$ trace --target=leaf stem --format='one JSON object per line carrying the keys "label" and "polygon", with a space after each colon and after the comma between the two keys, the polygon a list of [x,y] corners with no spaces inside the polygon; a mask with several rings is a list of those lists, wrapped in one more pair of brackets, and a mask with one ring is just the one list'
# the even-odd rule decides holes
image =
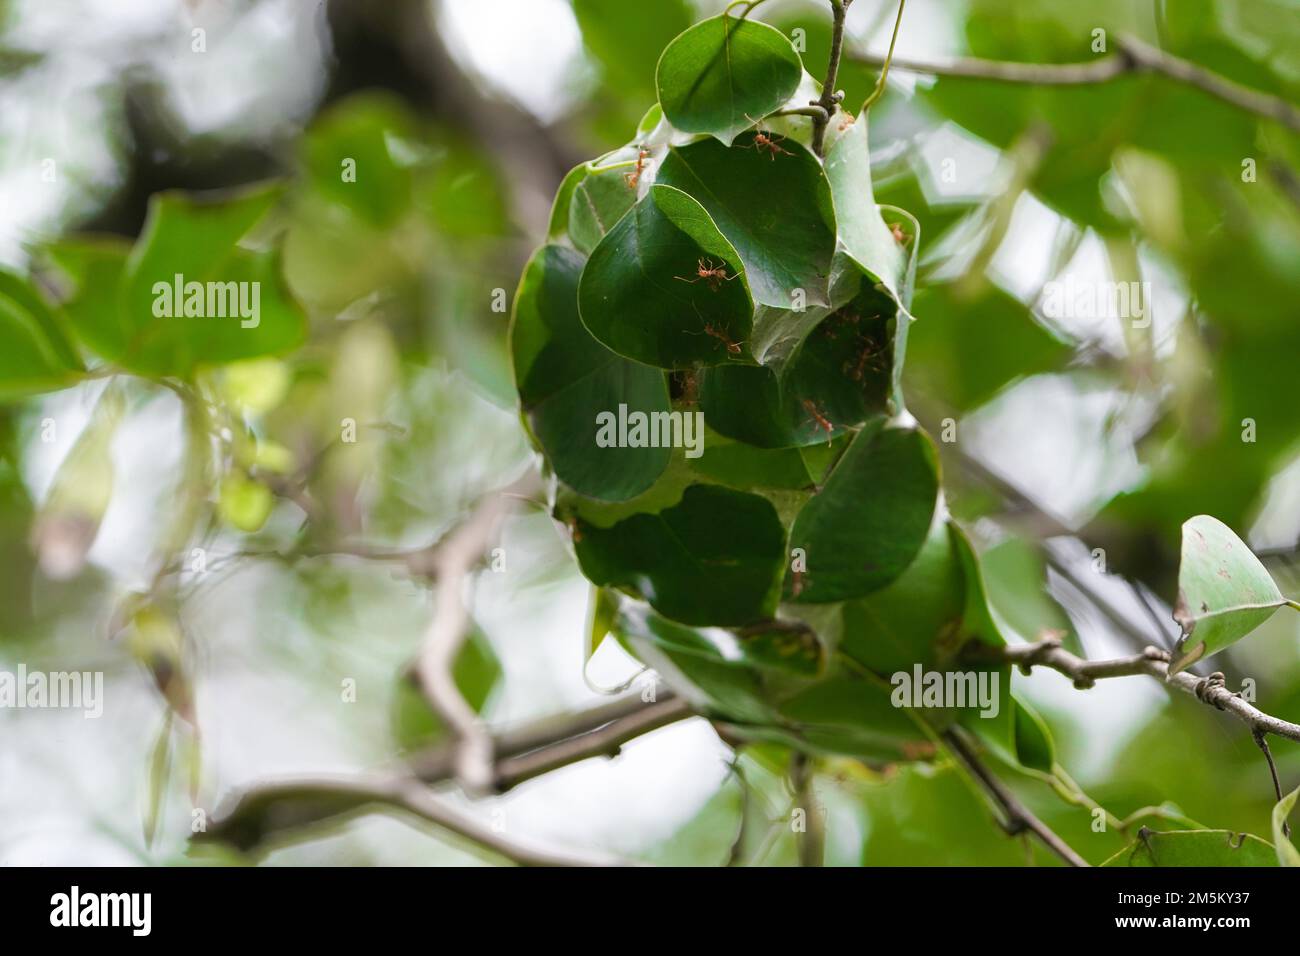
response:
{"label": "leaf stem", "polygon": [[865,113],[883,94],[898,35],[905,6],[907,0],[900,0],[898,11],[889,47],[875,89],[862,106],[861,113]]}
{"label": "leaf stem", "polygon": [[748,17],[751,11],[766,0],[735,0],[724,9],[723,16],[727,17],[731,16],[731,11],[738,6],[745,6],[746,10],[740,17],[742,20]]}

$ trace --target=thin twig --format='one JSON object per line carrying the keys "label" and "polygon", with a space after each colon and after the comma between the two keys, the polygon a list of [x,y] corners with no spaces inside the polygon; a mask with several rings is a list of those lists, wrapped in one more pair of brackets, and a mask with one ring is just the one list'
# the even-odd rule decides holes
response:
{"label": "thin twig", "polygon": [[1000,823],[1006,832],[1013,836],[1028,832],[1033,834],[1049,849],[1072,867],[1089,867],[1088,863],[1017,798],[1004,783],[994,775],[956,729],[950,729],[943,732],[940,737],[953,754],[966,768],[1002,809],[1004,816]]}
{"label": "thin twig", "polygon": [[1092,688],[1097,680],[1115,677],[1146,675],[1241,719],[1254,732],[1270,734],[1300,742],[1300,725],[1264,713],[1235,693],[1229,691],[1218,674],[1202,678],[1183,671],[1170,676],[1168,672],[1169,652],[1154,646],[1148,647],[1141,653],[1126,657],[1093,661],[1083,660],[1062,647],[1059,640],[1051,638],[1034,643],[1009,646],[998,650],[997,657],[1017,665],[1027,674],[1035,666],[1048,667],[1070,678],[1078,690]]}
{"label": "thin twig", "polygon": [[[1119,38],[1117,53],[1089,62],[1054,64],[1041,64],[966,58],[931,61],[893,60],[894,68],[937,76],[979,79],[1008,83],[1053,86],[1074,86],[1106,83],[1126,75],[1159,74],[1190,86],[1233,106],[1280,123],[1300,133],[1300,111],[1283,99],[1263,93],[1132,37]],[[879,65],[889,61],[867,53],[848,51],[849,59],[868,65]]]}
{"label": "thin twig", "polygon": [[[1275,793],[1275,799],[1280,802],[1282,798],[1282,790],[1278,772],[1267,741],[1265,733],[1257,727],[1251,731],[1254,741],[1265,757],[1270,773]],[[1290,836],[1290,824],[1284,821],[1282,827],[1284,835]]]}
{"label": "thin twig", "polygon": [[827,71],[823,84],[820,98],[810,103],[810,107],[816,107],[821,113],[814,115],[812,142],[813,152],[818,156],[824,156],[824,137],[830,119],[843,99],[843,92],[835,90],[842,54],[846,13],[852,0],[829,0],[833,17],[831,46]]}
{"label": "thin twig", "polygon": [[891,65],[905,7],[906,0],[899,0],[898,11],[890,43],[886,55],[881,63],[881,72],[875,88],[863,105],[859,115],[864,115],[883,95],[887,78]]}

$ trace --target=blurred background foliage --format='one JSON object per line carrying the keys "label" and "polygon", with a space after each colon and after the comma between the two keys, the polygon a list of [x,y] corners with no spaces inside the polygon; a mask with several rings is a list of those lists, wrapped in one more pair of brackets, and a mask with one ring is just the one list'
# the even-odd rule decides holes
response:
{"label": "blurred background foliage", "polygon": [[[98,722],[55,711],[0,711],[0,862],[184,862],[192,805],[268,774],[373,768],[441,732],[411,701],[406,673],[429,609],[408,568],[330,550],[337,541],[388,551],[427,546],[479,497],[530,467],[506,353],[507,304],[529,253],[544,236],[552,194],[571,166],[621,144],[654,99],[654,66],[666,42],[721,2],[586,0],[220,0],[8,0],[0,3],[0,265],[61,289],[47,252],[91,235],[137,239],[156,193],[226,189],[283,178],[288,196],[270,215],[287,287],[308,315],[301,348],[203,373],[203,392],[227,412],[213,423],[225,462],[200,574],[167,546],[187,499],[186,414],[174,390],[141,380],[93,380],[0,407],[0,666],[105,671],[108,703]],[[921,255],[907,368],[908,403],[936,435],[951,417],[959,441],[941,446],[951,509],[975,530],[995,604],[1024,638],[1064,629],[1094,658],[1172,640],[1179,523],[1196,512],[1216,515],[1265,552],[1285,592],[1298,592],[1288,556],[1300,538],[1300,420],[1291,397],[1300,340],[1300,140],[1283,126],[1156,75],[1070,88],[1016,85],[896,71],[871,124],[876,199],[910,210],[921,223]],[[697,719],[647,736],[616,761],[583,763],[472,807],[519,833],[672,863],[723,864],[737,840],[749,862],[793,863],[780,756],[760,747],[738,759]],[[1300,2],[1289,0],[911,0],[898,45],[900,60],[969,56],[1038,63],[1089,62],[1099,28],[1111,44],[1129,34],[1292,103],[1300,99]],[[1211,827],[1268,834],[1269,774],[1244,728],[1137,677],[1078,692],[1047,672],[1016,681],[1054,728],[1061,763],[1089,796],[1119,817],[1156,805]],[[477,633],[458,676],[486,718],[505,724],[581,706],[595,697],[581,675],[586,586],[546,515],[529,510],[506,525],[507,573],[482,575],[474,596]],[[986,806],[947,766],[872,771],[831,764],[817,783],[828,825],[828,862],[873,865],[1049,862],[1040,851],[1003,836]],[[271,855],[271,862],[475,862],[463,846],[410,837],[404,823],[367,817]],[[1253,679],[1262,710],[1300,721],[1300,648],[1292,615],[1280,615],[1215,661],[1234,688]],[[1150,281],[1151,327],[1046,314],[1047,282]],[[1123,847],[1122,834],[1092,832],[1088,808],[1026,778],[1016,790],[1093,863]],[[813,75],[824,72],[830,16],[815,0],[767,0],[760,15],[795,38]],[[850,50],[883,53],[895,3],[856,0],[848,18]],[[606,685],[633,669],[609,641],[588,667]],[[876,71],[851,60],[840,78],[850,104],[866,98]],[[1300,773],[1294,746],[1275,747],[1285,790]],[[79,461],[90,502],[59,495]],[[159,580],[168,580],[174,606],[138,606]],[[153,644],[110,639],[126,616]],[[357,182],[340,183],[337,156],[357,158]],[[356,444],[334,441],[343,418],[357,422]],[[169,703],[201,732],[171,727]],[[1094,591],[1129,627],[1098,613]]]}

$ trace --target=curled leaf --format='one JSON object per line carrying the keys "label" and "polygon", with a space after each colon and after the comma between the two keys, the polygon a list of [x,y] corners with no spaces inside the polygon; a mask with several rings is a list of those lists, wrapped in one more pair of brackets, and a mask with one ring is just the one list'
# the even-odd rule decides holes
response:
{"label": "curled leaf", "polygon": [[1174,674],[1236,642],[1268,619],[1281,606],[1289,604],[1264,566],[1232,530],[1212,516],[1199,515],[1183,524],[1178,600],[1173,615],[1182,629],[1179,655],[1169,669]]}

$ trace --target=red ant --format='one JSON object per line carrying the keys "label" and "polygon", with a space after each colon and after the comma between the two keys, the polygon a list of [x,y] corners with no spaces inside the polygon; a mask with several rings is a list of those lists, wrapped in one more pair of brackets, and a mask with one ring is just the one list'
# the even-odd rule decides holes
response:
{"label": "red ant", "polygon": [[681,390],[677,400],[683,405],[690,406],[698,405],[698,380],[692,371],[674,372],[674,384]]}
{"label": "red ant", "polygon": [[737,343],[731,340],[726,333],[710,324],[706,324],[704,328],[704,333],[716,339],[724,344],[728,352],[734,355],[740,355],[742,351],[741,343]]}
{"label": "red ant", "polygon": [[854,381],[861,381],[868,370],[877,371],[882,371],[884,366],[884,358],[882,346],[868,338],[856,362],[857,363],[846,363],[845,370]]}
{"label": "red ant", "polygon": [[817,427],[826,431],[828,438],[828,446],[832,441],[835,426],[822,414],[817,405],[812,399],[804,399],[802,402],[803,408],[807,411],[814,421]]}
{"label": "red ant", "polygon": [[902,229],[901,224],[893,222],[890,226],[890,231],[895,240],[900,245],[905,246],[911,241],[911,236]]}
{"label": "red ant", "polygon": [[694,283],[703,280],[707,280],[712,291],[718,291],[721,281],[730,281],[740,274],[728,275],[724,263],[714,266],[711,258],[709,259],[701,258],[698,262],[696,278],[674,277],[679,281]]}
{"label": "red ant", "polygon": [[752,148],[768,152],[773,162],[778,154],[793,155],[790,151],[781,147],[779,143],[784,140],[784,137],[762,131],[756,131],[752,144],[741,148]]}
{"label": "red ant", "polygon": [[[741,147],[747,149],[751,148],[769,152],[771,160],[775,161],[777,154],[794,155],[779,145],[785,137],[756,128],[754,138],[751,144]],[[757,127],[758,123],[746,114],[747,118]]]}
{"label": "red ant", "polygon": [[642,147],[639,151],[636,163],[635,170],[624,174],[624,178],[628,188],[634,190],[638,187],[640,180],[645,168],[645,160],[652,154],[649,149]]}

